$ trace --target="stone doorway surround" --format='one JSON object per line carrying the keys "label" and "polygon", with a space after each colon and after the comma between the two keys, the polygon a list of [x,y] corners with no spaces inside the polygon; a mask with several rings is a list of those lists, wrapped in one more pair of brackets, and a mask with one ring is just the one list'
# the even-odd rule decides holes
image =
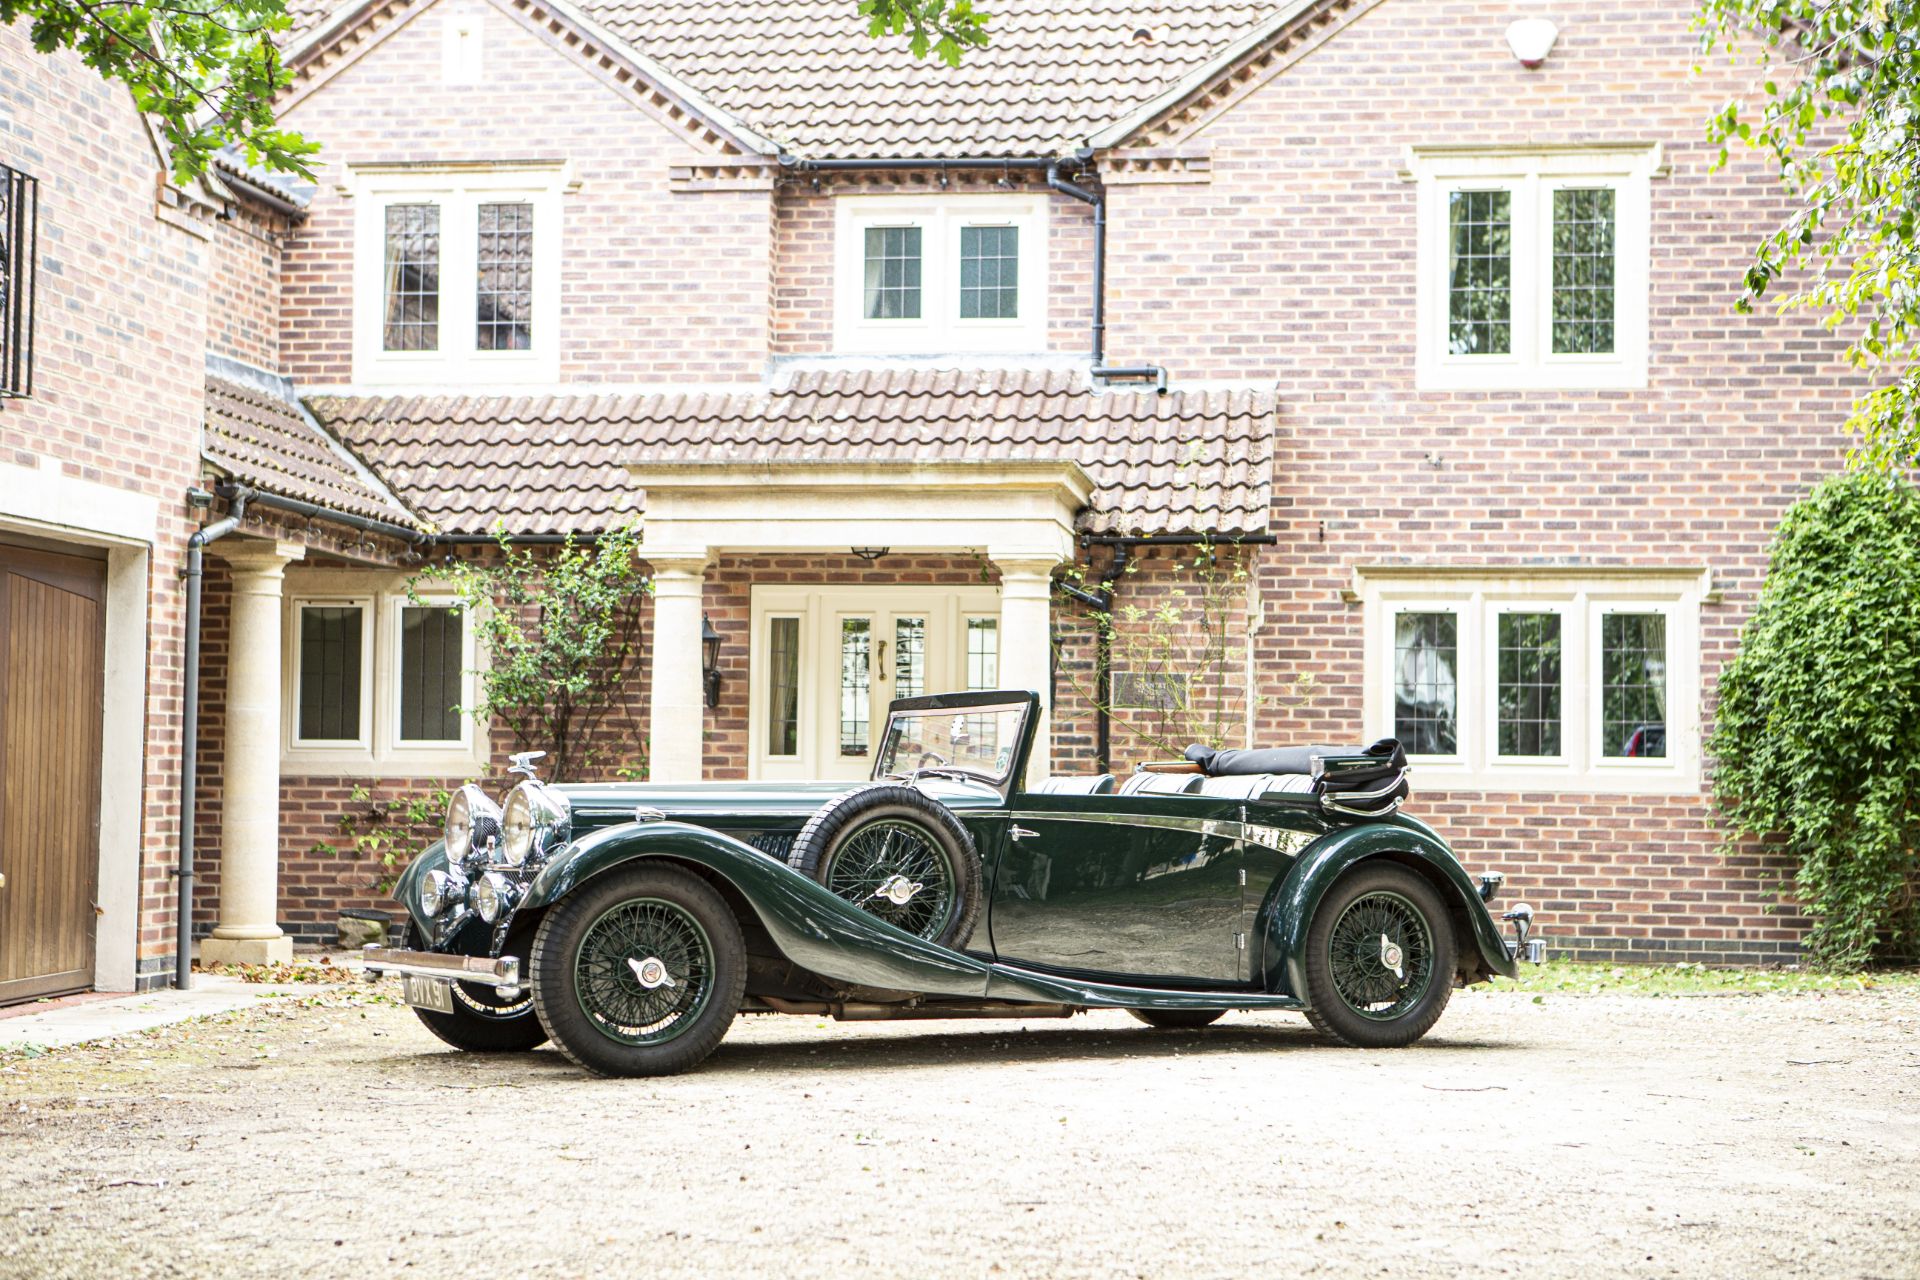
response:
{"label": "stone doorway surround", "polygon": [[626,468],[633,483],[646,492],[642,549],[655,575],[648,755],[654,781],[691,782],[702,777],[704,725],[700,641],[706,570],[718,553],[845,553],[853,547],[885,547],[896,553],[971,553],[983,555],[999,573],[1000,682],[1004,688],[1032,689],[1041,695],[1042,717],[1029,782],[1048,775],[1052,572],[1073,557],[1076,519],[1092,497],[1093,485],[1079,463],[1059,458],[937,461],[754,461],[632,462]]}

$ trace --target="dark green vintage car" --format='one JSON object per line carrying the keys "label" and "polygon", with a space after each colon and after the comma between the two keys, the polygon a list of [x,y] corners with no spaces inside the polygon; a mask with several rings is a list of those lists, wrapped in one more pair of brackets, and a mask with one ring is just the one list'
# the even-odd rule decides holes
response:
{"label": "dark green vintage car", "polygon": [[407,868],[396,889],[418,949],[368,948],[368,971],[401,975],[406,999],[433,1033],[463,1050],[525,1051],[550,1038],[579,1065],[607,1075],[660,1075],[689,1069],[710,1054],[738,1013],[792,1013],[841,1019],[1063,1017],[1094,1008],[1126,1009],[1152,1028],[1201,1028],[1231,1009],[1298,1011],[1345,1044],[1382,1047],[1411,1044],[1438,1020],[1453,987],[1515,973],[1515,955],[1540,958],[1526,907],[1505,913],[1516,936],[1507,943],[1487,910],[1501,877],[1470,878],[1443,839],[1399,810],[1408,793],[1406,757],[1391,739],[1365,749],[1189,750],[1189,758],[1130,776],[1054,777],[1030,791],[1023,785],[1038,714],[1034,693],[998,691],[901,699],[892,704],[872,783],[554,784],[526,777],[499,807],[470,784],[450,802],[445,838]]}

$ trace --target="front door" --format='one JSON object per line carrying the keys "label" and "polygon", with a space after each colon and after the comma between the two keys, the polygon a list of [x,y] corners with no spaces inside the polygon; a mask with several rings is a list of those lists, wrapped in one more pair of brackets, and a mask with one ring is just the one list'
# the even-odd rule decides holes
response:
{"label": "front door", "polygon": [[84,989],[92,984],[104,665],[104,565],[96,561],[0,545],[0,877],[0,1004]]}
{"label": "front door", "polygon": [[994,688],[997,679],[998,599],[993,588],[822,587],[754,588],[751,715],[753,777],[772,779],[863,780],[871,776],[874,749],[891,700],[931,693]]}
{"label": "front door", "polygon": [[1244,977],[1241,949],[1244,861],[1241,855],[1239,802],[1164,795],[1090,796],[1016,794],[993,888],[990,927],[996,957],[1010,963],[1150,980],[1238,981]]}

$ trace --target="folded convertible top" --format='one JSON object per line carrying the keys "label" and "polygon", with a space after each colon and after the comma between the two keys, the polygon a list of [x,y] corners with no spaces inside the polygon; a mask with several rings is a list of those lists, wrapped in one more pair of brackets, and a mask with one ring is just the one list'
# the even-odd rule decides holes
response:
{"label": "folded convertible top", "polygon": [[1309,746],[1272,749],[1214,749],[1197,744],[1187,747],[1184,757],[1212,777],[1259,775],[1302,775],[1312,777],[1311,790],[1320,797],[1324,808],[1360,816],[1378,816],[1393,812],[1410,794],[1407,756],[1397,739],[1385,738],[1365,747]]}

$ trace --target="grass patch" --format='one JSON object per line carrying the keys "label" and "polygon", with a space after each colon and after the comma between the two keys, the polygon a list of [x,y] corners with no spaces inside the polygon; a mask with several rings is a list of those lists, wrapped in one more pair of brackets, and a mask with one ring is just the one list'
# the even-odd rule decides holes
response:
{"label": "grass patch", "polygon": [[1657,965],[1625,965],[1553,960],[1539,966],[1522,964],[1518,980],[1495,979],[1496,988],[1537,994],[1589,994],[1659,996],[1794,994],[1805,993],[1920,992],[1920,969],[1884,969],[1844,975],[1797,967],[1770,969],[1744,968],[1714,968],[1701,964]]}

